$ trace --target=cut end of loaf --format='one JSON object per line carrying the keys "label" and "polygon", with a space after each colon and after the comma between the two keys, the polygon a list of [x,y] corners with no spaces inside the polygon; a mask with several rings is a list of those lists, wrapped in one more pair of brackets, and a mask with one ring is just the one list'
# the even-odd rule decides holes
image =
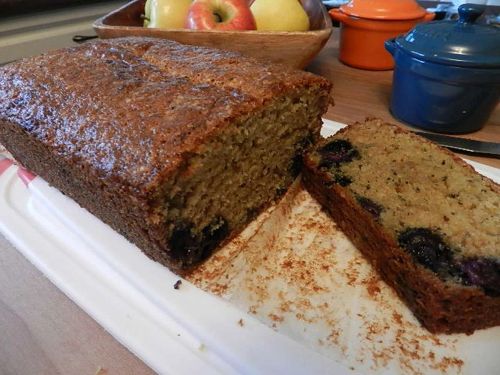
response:
{"label": "cut end of loaf", "polygon": [[263,110],[237,120],[233,126],[227,128],[197,150],[175,177],[167,182],[163,190],[164,204],[162,213],[166,223],[168,244],[172,256],[179,264],[181,268],[188,268],[205,259],[228,237],[240,231],[268,205],[283,195],[300,171],[303,153],[318,139],[322,113],[327,98],[318,95],[317,90],[312,89],[297,91],[293,95],[278,97]]}

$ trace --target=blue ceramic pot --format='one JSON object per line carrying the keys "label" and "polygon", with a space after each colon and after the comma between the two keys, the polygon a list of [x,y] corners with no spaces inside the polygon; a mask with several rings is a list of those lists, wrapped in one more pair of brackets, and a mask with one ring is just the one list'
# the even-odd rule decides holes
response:
{"label": "blue ceramic pot", "polygon": [[395,65],[390,109],[394,116],[408,124],[433,131],[449,133],[466,133],[478,130],[485,124],[500,99],[500,29],[483,25],[475,25],[474,21],[481,13],[481,8],[467,3],[459,8],[460,18],[458,22],[441,21],[418,25],[406,35],[385,42],[386,49],[393,55]]}

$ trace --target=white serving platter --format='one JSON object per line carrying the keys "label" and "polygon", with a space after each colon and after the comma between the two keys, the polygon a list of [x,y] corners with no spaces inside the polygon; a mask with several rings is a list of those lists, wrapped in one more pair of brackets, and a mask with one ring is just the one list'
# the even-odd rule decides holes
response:
{"label": "white serving platter", "polygon": [[[315,332],[305,334],[297,332],[297,325],[276,325],[266,321],[265,317],[248,313],[247,306],[233,294],[221,297],[208,293],[184,279],[178,290],[173,287],[180,278],[164,267],[150,260],[136,247],[92,215],[38,177],[34,178],[5,159],[0,161],[0,230],[28,260],[120,342],[160,374],[222,373],[227,374],[337,374],[365,372],[384,373],[401,373],[404,367],[395,363],[376,368],[353,359],[348,361],[337,351],[330,351],[307,340]],[[481,330],[472,336],[461,335],[455,339],[457,350],[471,360],[459,368],[462,373],[486,374],[498,367],[499,363],[495,355],[500,351],[500,329]],[[500,182],[500,170],[471,162],[478,172]],[[332,134],[344,125],[326,120],[322,135]],[[240,240],[250,238],[260,229],[254,226],[242,233]],[[467,350],[467,343],[477,346]],[[265,222],[266,217],[257,219]]]}
{"label": "white serving platter", "polygon": [[166,268],[150,260],[134,245],[40,178],[30,175],[0,156],[0,193],[0,230],[11,243],[37,268],[61,290],[125,346],[158,373],[167,374],[221,373],[226,374],[310,374],[334,371],[339,374],[352,372],[336,362],[309,349],[284,335],[278,333],[221,298],[208,293],[183,280],[179,290],[172,287],[180,278]]}

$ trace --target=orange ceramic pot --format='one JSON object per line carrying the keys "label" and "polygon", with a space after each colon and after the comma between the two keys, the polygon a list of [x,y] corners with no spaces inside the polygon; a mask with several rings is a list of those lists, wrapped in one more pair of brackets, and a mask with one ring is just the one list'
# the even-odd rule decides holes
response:
{"label": "orange ceramic pot", "polygon": [[384,42],[399,35],[407,32],[413,28],[417,23],[431,20],[435,17],[433,13],[428,13],[413,0],[352,0],[351,2],[337,9],[330,10],[330,16],[341,23],[340,38],[340,49],[339,60],[346,64],[358,68],[370,70],[389,70],[394,68],[394,62],[392,57],[385,49]]}

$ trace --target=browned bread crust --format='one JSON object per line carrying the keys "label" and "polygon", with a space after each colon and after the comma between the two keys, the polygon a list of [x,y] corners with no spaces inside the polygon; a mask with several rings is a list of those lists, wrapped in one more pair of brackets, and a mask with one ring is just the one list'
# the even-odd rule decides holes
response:
{"label": "browned bread crust", "polygon": [[[205,154],[225,139],[234,139],[243,132],[245,124],[258,128],[257,117],[264,122],[274,108],[301,101],[307,91],[311,110],[290,130],[295,138],[316,138],[319,133],[321,118],[329,103],[331,84],[326,80],[308,73],[260,62],[235,53],[183,45],[165,40],[142,38],[126,38],[100,41],[77,47],[55,51],[5,66],[0,69],[0,140],[19,162],[35,172],[132,241],[154,259],[176,269],[190,267],[209,254],[193,254],[193,249],[181,249],[182,254],[172,254],[168,237],[175,229],[167,216],[179,195],[177,181],[184,181],[188,186],[191,174],[196,174]],[[272,200],[272,195],[262,198],[254,209],[253,215]],[[251,214],[234,224],[229,223],[229,234],[241,229],[241,220],[250,220]],[[292,145],[296,150],[287,149],[289,164],[302,146]],[[281,189],[291,182],[292,177],[283,177]],[[188,235],[193,237],[197,229],[190,227]],[[281,124],[278,120],[272,134],[277,133]],[[219,233],[217,237],[228,237],[226,227],[223,234]],[[215,230],[223,225],[216,222]],[[237,149],[240,145],[227,145]]]}
{"label": "browned bread crust", "polygon": [[[332,183],[332,175],[323,168],[318,167],[318,159],[312,156],[315,151],[305,157],[303,176],[303,184],[328,212],[353,243],[373,265],[387,283],[391,285],[424,326],[430,331],[436,333],[454,333],[463,332],[469,334],[478,329],[500,325],[500,296],[487,294],[481,288],[469,285],[463,285],[452,280],[444,280],[435,273],[417,262],[409,252],[402,248],[395,234],[385,226],[383,221],[374,215],[373,207],[362,207],[359,200],[349,188],[339,183]],[[356,136],[351,134],[355,128],[359,130],[368,125],[377,127],[379,132],[386,136],[387,146],[392,144],[391,132],[413,138],[432,148],[431,152],[446,155],[464,170],[465,175],[477,173],[472,168],[447,150],[441,149],[395,125],[384,124],[380,121],[371,120],[364,124],[358,123],[346,128],[319,144],[316,150],[335,139],[348,139],[356,147]],[[499,187],[489,179],[483,178],[485,189],[492,190],[492,194],[499,194]],[[388,176],[391,160],[387,160],[387,171],[377,170],[378,178],[384,181]],[[404,152],[419,153],[416,149],[406,149],[400,156],[404,159]],[[386,192],[388,203],[396,193]],[[426,197],[432,202],[433,196]]]}

